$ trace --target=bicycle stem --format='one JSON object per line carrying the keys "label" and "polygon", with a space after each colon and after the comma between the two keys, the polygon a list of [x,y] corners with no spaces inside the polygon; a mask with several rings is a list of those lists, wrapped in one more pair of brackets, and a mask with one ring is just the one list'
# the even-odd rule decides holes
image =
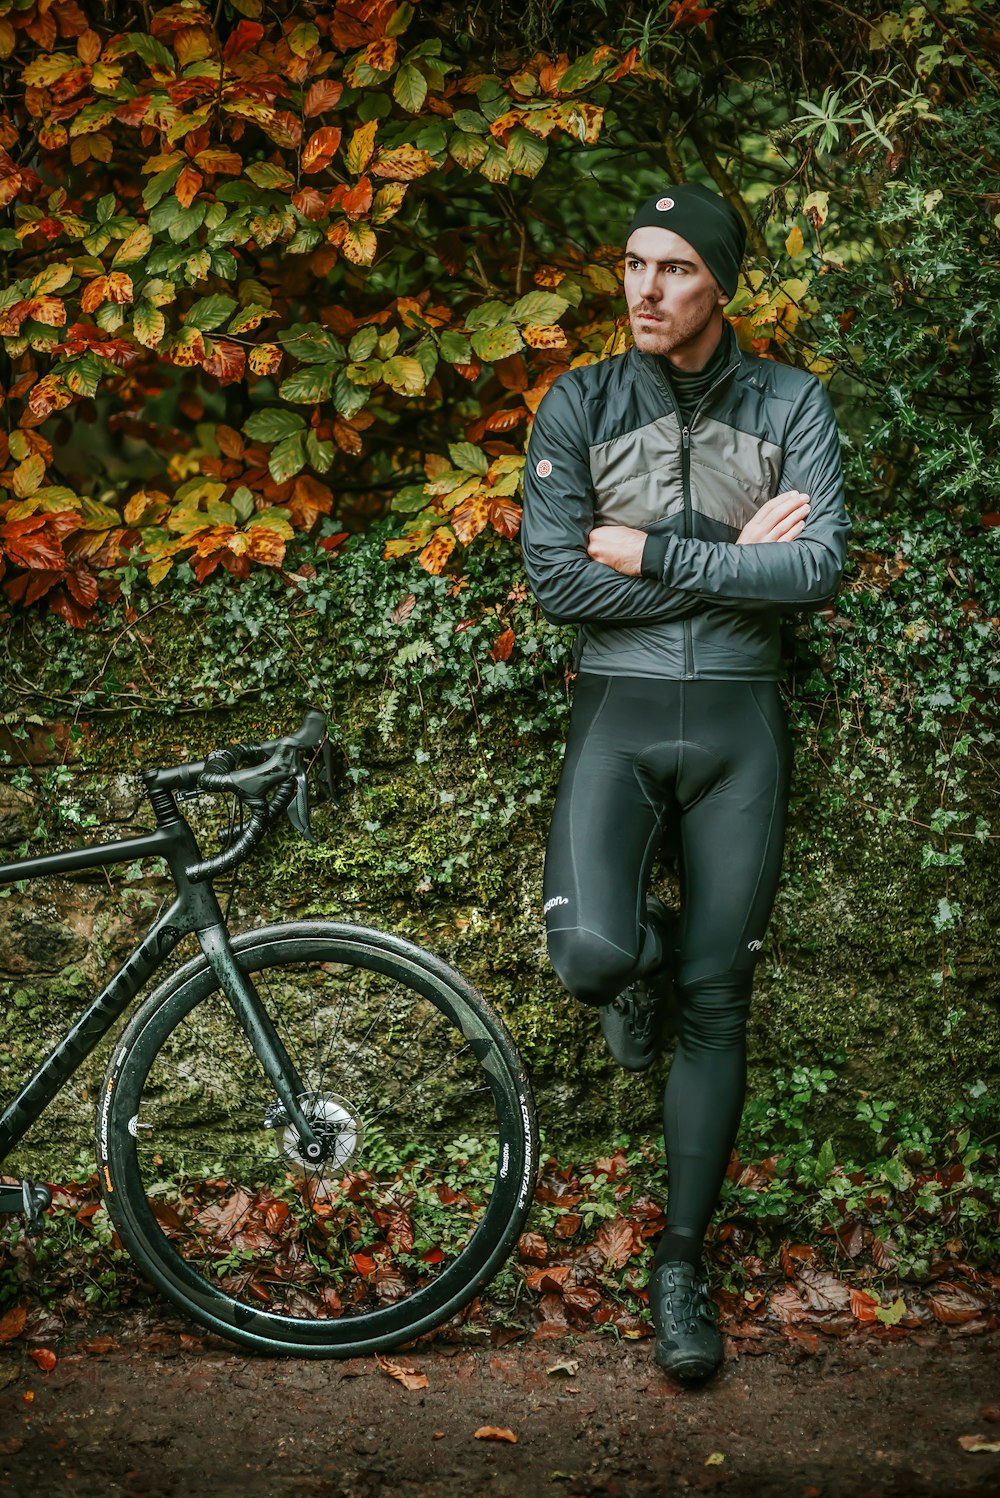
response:
{"label": "bicycle stem", "polygon": [[197,931],[200,945],[279,1099],[298,1136],[304,1158],[317,1164],[322,1160],[323,1147],[311,1127],[298,1100],[306,1088],[252,982],[239,966],[231,947],[227,928],[220,923]]}

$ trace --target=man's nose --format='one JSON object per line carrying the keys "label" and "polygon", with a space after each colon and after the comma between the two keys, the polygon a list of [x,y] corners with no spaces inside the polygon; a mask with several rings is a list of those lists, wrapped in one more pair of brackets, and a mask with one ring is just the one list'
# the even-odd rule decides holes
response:
{"label": "man's nose", "polygon": [[655,268],[646,268],[640,283],[640,294],[645,301],[654,302],[659,300],[661,293],[659,282]]}

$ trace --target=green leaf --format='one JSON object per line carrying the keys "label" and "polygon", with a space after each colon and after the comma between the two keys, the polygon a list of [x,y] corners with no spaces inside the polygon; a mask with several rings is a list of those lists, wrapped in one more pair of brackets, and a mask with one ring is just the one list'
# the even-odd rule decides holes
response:
{"label": "green leaf", "polygon": [[376,326],[370,325],[359,330],[352,338],[348,348],[348,356],[352,361],[360,362],[369,358],[373,352],[378,341],[378,332]]}
{"label": "green leaf", "polygon": [[402,108],[413,114],[417,113],[424,104],[428,91],[428,82],[418,68],[405,63],[398,71],[393,88],[393,95]]}
{"label": "green leaf", "polygon": [[451,156],[467,171],[472,171],[484,161],[489,149],[489,142],[485,137],[473,134],[454,133],[450,139],[448,149]]}
{"label": "green leaf", "polygon": [[422,394],[426,388],[427,377],[420,362],[412,357],[397,355],[384,362],[382,373],[383,380],[398,393],[410,397]]}
{"label": "green leaf", "polygon": [[232,313],[238,304],[234,298],[221,294],[213,294],[194,303],[185,318],[185,325],[204,331],[210,331],[219,327]]}
{"label": "green leaf", "polygon": [[155,63],[160,64],[173,75],[177,70],[177,57],[160,42],[150,35],[143,33],[136,33],[128,39],[129,45],[122,48],[122,53],[132,49],[148,65]]}
{"label": "green leaf", "polygon": [[272,450],[269,456],[268,465],[272,477],[276,483],[281,483],[298,473],[306,465],[305,434],[301,431],[282,439]]}
{"label": "green leaf", "polygon": [[245,176],[261,189],[277,189],[284,190],[293,188],[295,179],[287,169],[273,162],[262,161],[253,163],[245,168]]}
{"label": "green leaf", "polygon": [[451,118],[451,124],[461,131],[469,134],[486,136],[489,130],[489,123],[483,115],[477,111],[469,110],[458,110]]}
{"label": "green leaf", "polygon": [[305,324],[297,323],[277,332],[277,339],[288,354],[300,363],[326,363],[344,360],[344,348],[331,332],[316,323]]}
{"label": "green leaf", "polygon": [[275,442],[300,431],[305,427],[304,418],[298,413],[278,407],[268,407],[252,413],[243,424],[243,430],[251,439],[266,442]]}
{"label": "green leaf", "polygon": [[166,321],[163,313],[144,299],[141,299],[136,306],[133,319],[133,324],[140,341],[147,347],[152,348],[158,346],[163,340],[166,330]]}
{"label": "green leaf", "polygon": [[555,293],[543,291],[534,291],[522,296],[510,310],[509,316],[513,322],[543,325],[550,325],[558,322],[567,309],[569,304],[565,299]]}
{"label": "green leaf", "polygon": [[507,141],[507,155],[514,170],[519,175],[534,179],[547,159],[548,148],[546,143],[521,126],[517,126],[511,132]]}
{"label": "green leaf", "polygon": [[[471,331],[481,329],[497,327],[510,321],[512,317],[512,311],[507,305],[497,300],[487,300],[471,310],[465,318],[466,327]],[[537,321],[538,319],[523,319]]]}
{"label": "green leaf", "polygon": [[523,348],[523,341],[516,327],[509,323],[501,326],[474,333],[471,339],[473,349],[480,358],[492,362],[507,357]]}
{"label": "green leaf", "polygon": [[463,335],[453,330],[446,330],[440,334],[439,344],[442,357],[449,363],[467,364],[471,362],[472,356],[472,348],[469,339]]}
{"label": "green leaf", "polygon": [[822,1146],[816,1158],[814,1165],[813,1179],[817,1185],[822,1184],[828,1178],[836,1163],[832,1141],[828,1138]]}
{"label": "green leaf", "polygon": [[455,468],[474,473],[485,475],[489,467],[489,458],[480,448],[469,442],[449,444],[448,450]]}
{"label": "green leaf", "polygon": [[396,493],[391,502],[391,509],[397,513],[410,514],[417,513],[425,508],[431,502],[423,485],[408,485]]}
{"label": "green leaf", "polygon": [[331,395],[336,369],[331,365],[314,364],[296,369],[281,382],[278,393],[282,399],[303,403],[313,402],[328,399]]}
{"label": "green leaf", "polygon": [[368,390],[352,383],[347,378],[345,372],[342,368],[337,375],[334,384],[333,396],[336,409],[343,418],[348,420],[364,408],[368,400]]}
{"label": "green leaf", "polygon": [[347,364],[344,371],[348,380],[353,384],[371,388],[383,378],[383,364],[380,359],[375,358],[360,362]]}
{"label": "green leaf", "polygon": [[560,78],[558,86],[560,94],[566,94],[574,92],[589,85],[601,77],[617,59],[607,57],[601,62],[594,62],[596,49],[573,63]]}
{"label": "green leaf", "polygon": [[332,443],[320,441],[311,428],[306,435],[306,450],[309,462],[320,473],[326,473],[332,465],[335,451]]}

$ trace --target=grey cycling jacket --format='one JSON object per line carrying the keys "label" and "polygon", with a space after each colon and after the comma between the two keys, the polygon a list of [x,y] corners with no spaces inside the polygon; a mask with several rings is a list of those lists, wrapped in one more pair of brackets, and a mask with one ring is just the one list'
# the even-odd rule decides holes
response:
{"label": "grey cycling jacket", "polygon": [[[814,608],[832,599],[839,585],[850,526],[845,512],[839,434],[829,397],[814,375],[741,352],[730,324],[723,331],[730,354],[725,368],[684,427],[660,357],[631,348],[624,354],[561,374],[540,404],[528,446],[521,541],[528,579],[546,619],[581,625],[577,661],[584,671],[677,679],[777,679],[781,674],[779,620],[782,612]],[[735,538],[765,500],[794,488],[811,497],[807,524],[795,541],[738,545]],[[587,556],[589,531],[602,523],[647,530],[641,577],[627,577]]]}

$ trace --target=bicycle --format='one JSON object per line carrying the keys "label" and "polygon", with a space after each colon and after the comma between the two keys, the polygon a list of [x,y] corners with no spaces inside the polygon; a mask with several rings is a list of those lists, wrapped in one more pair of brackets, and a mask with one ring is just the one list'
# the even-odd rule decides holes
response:
{"label": "bicycle", "polygon": [[[285,810],[299,831],[311,839],[306,770],[316,769],[322,794],[333,800],[333,758],[322,714],[311,710],[297,732],[264,744],[230,746],[196,762],[142,774],[156,828],[139,836],[0,865],[0,884],[158,857],[170,871],[175,894],[169,907],[0,1114],[1,1163],[185,936],[195,934],[202,951],[166,977],[136,1010],[113,1049],[96,1109],[97,1166],[104,1204],[123,1245],[147,1278],[197,1323],[246,1347],[308,1357],[354,1356],[409,1342],[457,1314],[498,1271],[522,1230],[539,1164],[535,1111],[528,1078],[508,1030],[480,993],[449,965],[409,941],[376,929],[323,920],[289,921],[231,934],[211,881],[242,864]],[[206,859],[177,802],[209,792],[233,792],[250,819],[232,820],[221,852]],[[52,1198],[48,1186],[0,1184],[0,1213],[23,1212],[35,1233]]]}

